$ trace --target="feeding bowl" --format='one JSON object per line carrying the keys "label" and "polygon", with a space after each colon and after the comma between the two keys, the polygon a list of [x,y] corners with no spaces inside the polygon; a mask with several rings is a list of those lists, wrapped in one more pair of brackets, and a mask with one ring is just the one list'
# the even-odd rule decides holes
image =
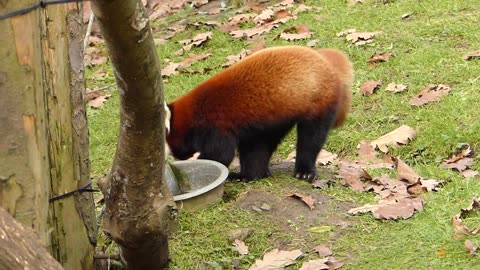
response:
{"label": "feeding bowl", "polygon": [[165,164],[165,173],[167,184],[173,195],[179,209],[189,210],[193,211],[205,208],[218,202],[222,198],[224,190],[224,182],[228,175],[228,168],[219,162],[208,160],[200,159],[196,160],[176,161]]}

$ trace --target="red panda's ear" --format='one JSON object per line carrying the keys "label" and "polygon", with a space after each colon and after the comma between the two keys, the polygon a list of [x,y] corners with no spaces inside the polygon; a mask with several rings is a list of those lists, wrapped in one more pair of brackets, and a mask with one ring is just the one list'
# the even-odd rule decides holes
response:
{"label": "red panda's ear", "polygon": [[166,103],[167,102],[164,102],[165,116],[165,127],[167,131],[167,135],[170,131],[170,124],[171,116],[171,112],[169,108]]}

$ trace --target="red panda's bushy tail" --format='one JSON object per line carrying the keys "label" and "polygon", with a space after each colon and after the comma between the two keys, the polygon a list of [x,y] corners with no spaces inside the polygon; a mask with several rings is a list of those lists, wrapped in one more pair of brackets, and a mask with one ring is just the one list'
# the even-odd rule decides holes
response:
{"label": "red panda's bushy tail", "polygon": [[344,53],[338,50],[332,49],[320,49],[316,51],[321,54],[331,65],[337,73],[342,83],[342,87],[338,95],[338,105],[336,119],[333,125],[334,128],[341,126],[344,122],[350,110],[351,104],[352,92],[351,88],[353,83],[354,76],[352,64]]}

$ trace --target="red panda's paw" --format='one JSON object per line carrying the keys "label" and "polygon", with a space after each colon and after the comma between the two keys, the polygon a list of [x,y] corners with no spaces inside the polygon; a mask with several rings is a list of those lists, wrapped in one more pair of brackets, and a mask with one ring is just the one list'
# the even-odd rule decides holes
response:
{"label": "red panda's paw", "polygon": [[312,182],[317,179],[317,175],[316,171],[304,172],[297,171],[294,175],[295,178],[303,180],[307,180],[308,182]]}

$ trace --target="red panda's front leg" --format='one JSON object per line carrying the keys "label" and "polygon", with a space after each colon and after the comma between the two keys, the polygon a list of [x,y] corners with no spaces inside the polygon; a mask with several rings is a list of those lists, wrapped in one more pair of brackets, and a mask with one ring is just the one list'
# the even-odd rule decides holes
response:
{"label": "red panda's front leg", "polygon": [[201,143],[199,150],[200,154],[198,158],[203,159],[213,160],[219,162],[228,167],[232,161],[235,155],[236,144],[236,139],[232,136],[224,135],[226,136],[220,136],[214,132],[212,133],[204,134],[205,137],[200,139]]}

